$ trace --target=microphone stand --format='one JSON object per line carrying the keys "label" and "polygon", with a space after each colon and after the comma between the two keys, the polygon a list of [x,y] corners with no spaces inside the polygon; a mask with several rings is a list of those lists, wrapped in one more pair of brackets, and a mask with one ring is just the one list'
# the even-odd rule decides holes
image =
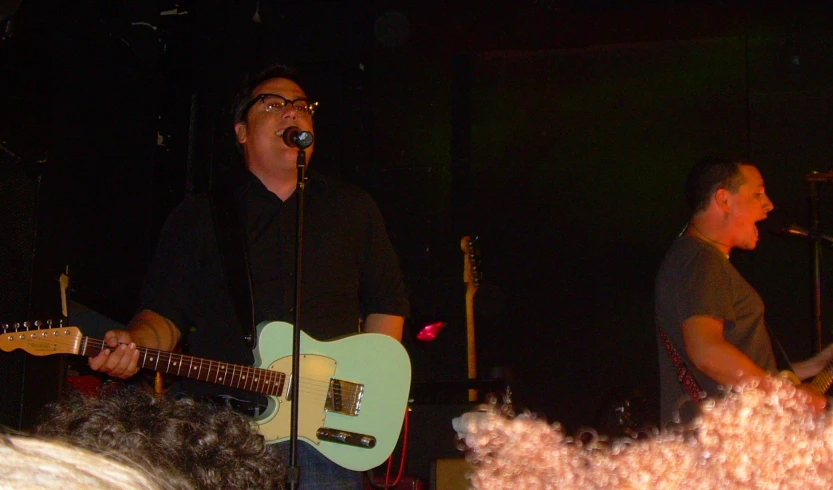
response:
{"label": "microphone stand", "polygon": [[[822,350],[822,317],[821,306],[822,302],[821,293],[821,250],[820,239],[812,239],[811,243],[812,249],[813,301],[813,319],[814,323],[813,342],[816,354]],[[810,225],[812,230],[820,230],[819,195],[818,182],[812,181],[807,183],[809,184],[809,195]]]}
{"label": "microphone stand", "polygon": [[289,397],[291,401],[290,422],[290,438],[288,478],[290,489],[295,490],[299,486],[300,468],[297,461],[299,400],[300,368],[301,299],[301,291],[304,209],[306,157],[304,148],[299,146],[297,158],[297,203],[296,222],[295,301],[292,354],[292,378]]}
{"label": "microphone stand", "polygon": [[[816,352],[820,352],[822,347],[823,330],[821,304],[821,248],[819,239],[813,237],[811,250],[812,266],[812,290],[814,326],[812,340]],[[819,184],[833,182],[833,173],[821,173],[814,171],[804,176],[804,180],[809,185],[809,218],[811,230],[820,230],[820,203]]]}

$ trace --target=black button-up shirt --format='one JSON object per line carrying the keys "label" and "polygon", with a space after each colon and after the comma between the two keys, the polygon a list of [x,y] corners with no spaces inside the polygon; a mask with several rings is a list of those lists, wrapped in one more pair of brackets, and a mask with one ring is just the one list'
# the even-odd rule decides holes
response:
{"label": "black button-up shirt", "polygon": [[[322,340],[357,332],[360,318],[372,313],[407,316],[408,302],[397,258],[388,238],[380,212],[370,197],[356,186],[314,176],[306,186],[305,192],[301,303],[301,328],[311,337]],[[169,217],[161,233],[157,249],[142,291],[141,307],[158,313],[174,322],[183,334],[187,353],[194,356],[249,366],[254,360],[252,352],[246,345],[225,278],[207,196],[197,196],[181,203]],[[245,227],[255,308],[255,323],[278,320],[292,323],[294,318],[295,253],[297,192],[284,202],[268,190],[255,176],[249,174],[236,188],[235,195],[241,204],[241,216]],[[192,380],[183,380],[183,389],[194,394],[205,394],[219,391]]]}

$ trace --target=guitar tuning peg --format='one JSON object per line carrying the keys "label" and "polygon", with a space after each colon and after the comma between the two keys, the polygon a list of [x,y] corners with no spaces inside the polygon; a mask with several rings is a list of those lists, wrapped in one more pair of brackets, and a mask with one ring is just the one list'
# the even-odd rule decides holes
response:
{"label": "guitar tuning peg", "polygon": [[34,326],[38,329],[40,329],[42,325],[42,321],[40,320],[35,320],[34,322]]}
{"label": "guitar tuning peg", "polygon": [[46,323],[47,328],[52,328],[52,319],[48,319],[47,318]]}
{"label": "guitar tuning peg", "polygon": [[31,325],[29,321],[24,321],[22,325],[25,330],[29,330]]}

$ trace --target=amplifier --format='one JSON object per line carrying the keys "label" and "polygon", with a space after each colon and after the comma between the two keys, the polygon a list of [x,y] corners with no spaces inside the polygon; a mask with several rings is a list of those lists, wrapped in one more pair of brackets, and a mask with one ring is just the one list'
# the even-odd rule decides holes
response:
{"label": "amplifier", "polygon": [[363,490],[377,490],[381,489],[398,490],[427,490],[423,480],[413,476],[403,475],[403,476],[395,487],[386,487],[384,484],[384,477],[376,476],[374,481],[378,483],[374,484],[369,481],[366,473],[365,473]]}
{"label": "amplifier", "polygon": [[463,458],[441,458],[431,462],[431,467],[430,490],[468,490],[470,486],[467,476],[471,469],[470,464]]}

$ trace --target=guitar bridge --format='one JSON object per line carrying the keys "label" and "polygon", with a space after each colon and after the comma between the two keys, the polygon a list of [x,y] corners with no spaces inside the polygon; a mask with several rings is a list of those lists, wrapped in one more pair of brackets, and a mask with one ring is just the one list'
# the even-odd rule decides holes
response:
{"label": "guitar bridge", "polygon": [[364,385],[356,383],[335,379],[331,379],[327,399],[325,406],[325,410],[329,412],[342,414],[350,416],[358,416],[360,412],[364,389]]}

